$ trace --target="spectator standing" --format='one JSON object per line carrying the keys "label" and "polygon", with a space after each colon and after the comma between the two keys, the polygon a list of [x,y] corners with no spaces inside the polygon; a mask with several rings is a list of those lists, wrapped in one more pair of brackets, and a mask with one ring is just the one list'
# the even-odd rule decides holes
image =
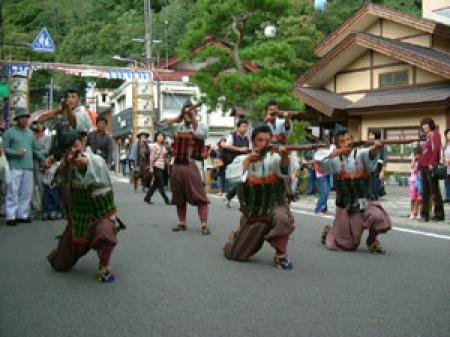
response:
{"label": "spectator standing", "polygon": [[210,151],[210,155],[213,162],[214,171],[217,175],[220,180],[220,193],[218,193],[218,196],[221,196],[228,192],[228,181],[225,175],[225,169],[226,167],[223,160],[223,145],[226,144],[226,138],[222,138]]}
{"label": "spectator standing", "polygon": [[97,130],[89,133],[87,137],[87,146],[89,146],[92,152],[96,154],[101,156],[105,161],[107,165],[111,168],[113,161],[113,141],[110,135],[106,134],[106,129],[107,121],[105,117],[101,116],[97,118],[96,123]]}
{"label": "spectator standing", "polygon": [[[370,177],[371,181],[371,194],[373,200],[378,200],[380,196],[380,190],[382,186],[382,182],[384,181],[384,174],[385,168],[387,164],[387,152],[385,146],[379,151],[379,156],[378,163],[376,169],[372,172]],[[369,130],[368,140],[377,140],[381,139],[381,131],[377,129]]]}
{"label": "spectator standing", "polygon": [[[31,202],[31,209],[35,217],[41,214],[43,207],[43,197],[44,193],[43,174],[43,170],[40,165],[38,160],[34,159],[33,162],[33,178],[34,182],[33,191]],[[31,128],[33,132],[35,139],[36,145],[46,158],[49,154],[51,146],[51,137],[45,134],[45,128],[42,124],[34,123]]]}
{"label": "spectator standing", "polygon": [[168,153],[166,148],[164,144],[165,140],[165,136],[161,133],[155,133],[154,143],[150,147],[150,173],[152,177],[152,181],[151,186],[148,190],[146,195],[144,199],[148,204],[152,204],[151,199],[156,189],[158,189],[166,204],[169,205],[171,204],[169,199],[165,191],[165,187],[164,174],[167,162],[167,157]]}
{"label": "spectator standing", "polygon": [[303,163],[307,169],[308,174],[306,192],[307,195],[311,195],[314,194],[314,188],[316,181],[316,175],[314,167],[313,162],[314,151],[306,151],[303,157]]}
{"label": "spectator standing", "polygon": [[30,223],[29,208],[32,195],[33,179],[33,157],[37,158],[40,162],[44,161],[44,157],[42,153],[38,148],[32,131],[28,127],[28,122],[30,115],[26,109],[21,108],[16,110],[14,118],[16,125],[7,130],[4,135],[4,150],[8,160],[10,169],[10,180],[8,183],[6,199],[6,225],[13,226],[19,223]]}
{"label": "spectator standing", "polygon": [[293,195],[293,199],[296,200],[297,198],[297,194],[299,178],[300,168],[300,164],[297,152],[293,151],[290,155],[291,174],[290,175],[289,180],[291,191]]}
{"label": "spectator standing", "polygon": [[445,134],[444,132],[446,142],[443,148],[443,159],[444,164],[447,168],[447,177],[445,180],[445,201],[443,202],[450,202],[450,145],[449,147],[450,141],[450,129],[446,129]]}
{"label": "spectator standing", "polygon": [[314,211],[316,215],[317,214],[326,215],[328,210],[327,205],[328,198],[329,194],[329,181],[328,174],[320,168],[315,160],[313,165],[315,170],[316,183],[318,195],[316,206]]}
{"label": "spectator standing", "polygon": [[422,172],[423,196],[423,221],[428,222],[430,218],[430,204],[431,192],[433,196],[435,205],[432,220],[437,221],[443,221],[445,218],[442,198],[440,190],[438,177],[433,173],[434,169],[438,164],[440,160],[441,144],[440,136],[436,128],[434,120],[428,116],[422,119],[420,124],[423,131],[426,135],[427,139],[419,160]]}
{"label": "spectator standing", "polygon": [[[248,135],[249,121],[242,119],[237,122],[237,130],[233,133],[227,137],[226,143],[222,147],[222,157],[224,162],[224,166],[223,170],[226,171],[227,166],[233,162],[235,158],[239,156],[247,153],[250,147],[250,141]],[[229,186],[227,183],[227,191],[226,197],[227,207],[230,207],[230,203],[232,199],[236,194],[236,186]]]}
{"label": "spectator standing", "polygon": [[120,152],[121,153],[120,157],[121,169],[123,176],[126,177],[127,159],[127,151],[126,149],[122,149]]}
{"label": "spectator standing", "polygon": [[422,207],[423,194],[422,185],[422,180],[420,166],[419,162],[420,158],[421,148],[417,147],[414,151],[413,157],[411,163],[410,189],[410,195],[411,209],[410,220],[415,218],[419,220],[421,219]]}
{"label": "spectator standing", "polygon": [[9,181],[10,180],[9,175],[9,166],[4,152],[3,145],[3,139],[1,135],[0,140],[0,213],[3,217],[5,214],[5,201],[7,181]]}

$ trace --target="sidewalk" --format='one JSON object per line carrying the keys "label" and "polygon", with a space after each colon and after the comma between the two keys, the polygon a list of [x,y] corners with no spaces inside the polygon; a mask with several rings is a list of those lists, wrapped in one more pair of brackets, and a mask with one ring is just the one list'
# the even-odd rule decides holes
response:
{"label": "sidewalk", "polygon": [[[415,227],[426,228],[445,231],[450,231],[450,204],[444,204],[446,220],[441,222],[431,222],[425,223],[415,220],[409,219],[410,211],[409,187],[389,186],[387,184],[386,189],[387,195],[380,199],[380,202],[391,217],[393,223],[404,225],[410,227]],[[292,204],[294,208],[310,212],[314,212],[317,197],[313,195],[301,195],[298,201],[297,201]],[[328,215],[335,215],[335,191],[330,191],[328,202]]]}

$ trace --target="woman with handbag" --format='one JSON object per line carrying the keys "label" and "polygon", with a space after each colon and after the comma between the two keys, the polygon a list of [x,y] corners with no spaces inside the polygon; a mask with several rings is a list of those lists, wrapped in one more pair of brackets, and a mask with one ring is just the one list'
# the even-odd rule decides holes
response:
{"label": "woman with handbag", "polygon": [[445,130],[444,135],[446,144],[443,147],[443,164],[445,165],[446,169],[445,188],[445,198],[444,202],[450,202],[450,128]]}
{"label": "woman with handbag", "polygon": [[217,195],[222,196],[223,194],[228,192],[228,182],[225,176],[225,172],[226,168],[224,164],[223,157],[223,146],[226,142],[226,138],[222,138],[216,145],[215,149],[211,150],[211,156],[213,160],[213,166],[215,170],[217,170],[220,181],[221,191],[221,192]]}
{"label": "woman with handbag", "polygon": [[154,203],[150,200],[157,188],[158,189],[166,204],[169,205],[171,204],[169,199],[165,192],[165,184],[164,177],[166,165],[166,161],[168,153],[166,148],[164,144],[165,140],[165,136],[161,133],[156,133],[155,135],[154,142],[151,146],[150,155],[150,163],[151,185],[144,199],[149,205]]}
{"label": "woman with handbag", "polygon": [[435,171],[438,167],[440,161],[441,141],[439,133],[436,129],[435,123],[433,119],[429,117],[425,117],[421,121],[420,125],[427,138],[426,142],[422,150],[419,162],[422,169],[423,199],[423,221],[428,222],[430,218],[430,199],[432,193],[435,203],[433,221],[442,221],[445,219],[443,202],[439,186],[439,179]]}

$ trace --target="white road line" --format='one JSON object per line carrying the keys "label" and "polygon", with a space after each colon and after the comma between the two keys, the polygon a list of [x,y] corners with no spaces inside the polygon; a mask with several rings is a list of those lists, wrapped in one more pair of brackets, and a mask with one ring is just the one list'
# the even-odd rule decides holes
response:
{"label": "white road line", "polygon": [[[423,236],[436,238],[440,239],[449,240],[450,242],[450,236],[421,231],[404,228],[396,227],[391,228],[396,231],[403,232],[411,234]],[[298,209],[292,208],[291,211],[295,213],[313,216],[330,219],[334,219],[334,216],[328,215],[319,215],[309,211],[300,210]],[[223,196],[219,196],[211,194],[208,194],[209,197],[211,197],[219,199],[223,199]]]}
{"label": "white road line", "polygon": [[[412,234],[431,237],[436,238],[448,240],[450,240],[450,236],[421,231],[404,228],[396,227],[391,228],[396,231],[409,233]],[[291,211],[295,213],[304,214],[312,216],[317,216],[323,218],[334,219],[334,217],[329,215],[321,216],[323,215],[318,215],[312,212],[295,209],[291,209]]]}
{"label": "white road line", "polygon": [[412,234],[426,236],[430,237],[443,239],[448,240],[450,241],[450,236],[449,236],[438,234],[428,232],[424,232],[410,229],[395,227],[393,227],[393,230],[404,232]]}

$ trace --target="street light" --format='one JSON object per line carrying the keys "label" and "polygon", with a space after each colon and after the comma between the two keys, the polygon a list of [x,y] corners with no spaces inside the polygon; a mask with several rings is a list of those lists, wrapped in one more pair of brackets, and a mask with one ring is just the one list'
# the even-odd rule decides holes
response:
{"label": "street light", "polygon": [[[138,42],[143,43],[145,42],[145,39],[143,38],[132,38],[131,40],[134,42]],[[157,44],[162,43],[162,40],[152,40],[152,43]]]}
{"label": "street light", "polygon": [[[134,59],[122,57],[118,55],[114,55],[113,57],[112,55],[112,59],[119,61],[122,61],[129,62],[133,63],[135,68],[139,67],[138,66],[138,61]],[[141,66],[143,65],[141,62]]]}

